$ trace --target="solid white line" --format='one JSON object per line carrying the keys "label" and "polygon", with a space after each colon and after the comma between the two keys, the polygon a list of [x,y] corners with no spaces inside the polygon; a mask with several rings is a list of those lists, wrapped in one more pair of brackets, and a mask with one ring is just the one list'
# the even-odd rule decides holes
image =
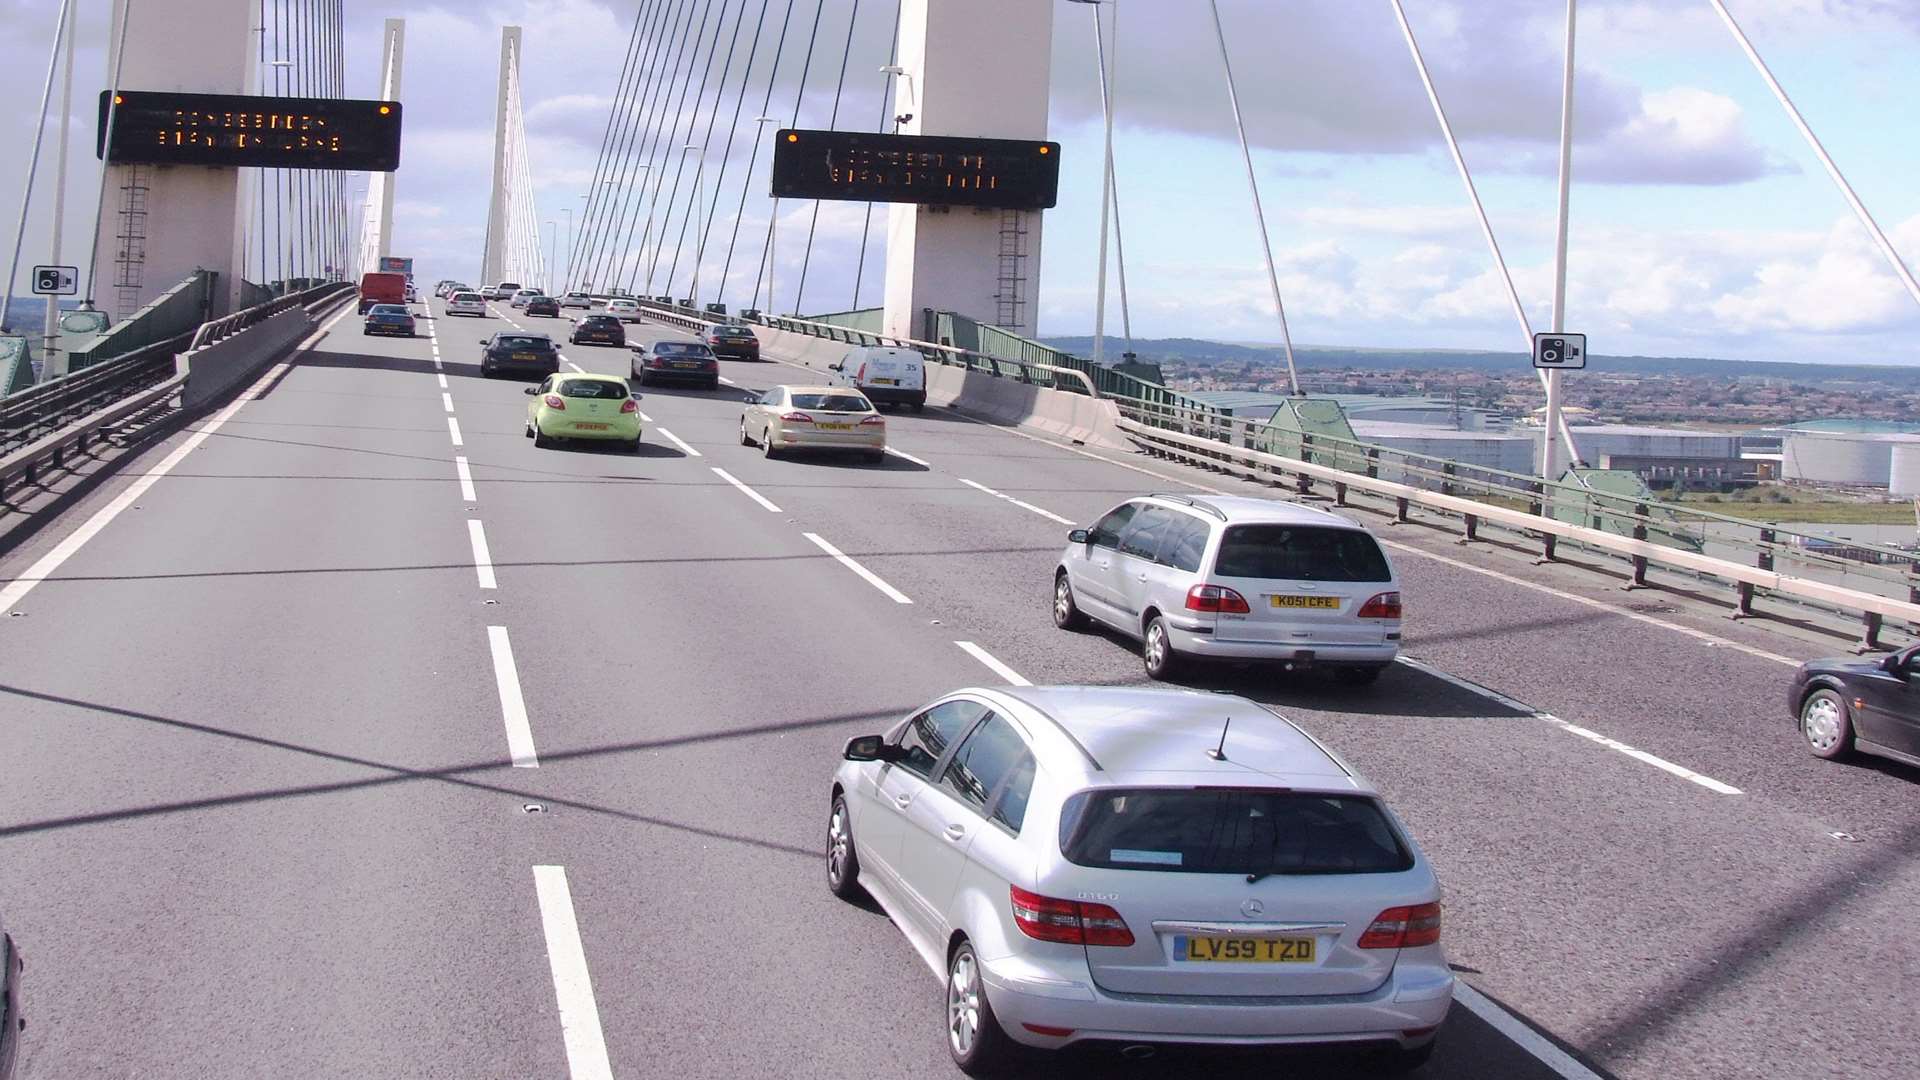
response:
{"label": "solid white line", "polygon": [[1732,795],[1744,794],[1740,789],[1609,737],[1565,721],[1552,714],[1535,708],[1497,691],[1444,671],[1427,663],[1403,655],[1396,658],[1397,662],[1441,680],[1461,689],[1496,702],[1519,713],[1547,723],[1697,784],[1719,794]]}
{"label": "solid white line", "polygon": [[453,402],[449,393],[442,392],[443,406],[446,412],[451,413],[455,411]]}
{"label": "solid white line", "polygon": [[463,456],[456,456],[455,461],[457,474],[463,499],[470,502],[477,501],[477,495],[474,487],[468,459]]}
{"label": "solid white line", "polygon": [[912,600],[868,569],[839,550],[819,535],[811,532],[803,532],[803,536],[840,563],[854,572],[898,604],[912,604]]}
{"label": "solid white line", "polygon": [[479,588],[486,589],[493,589],[497,586],[489,550],[481,520],[469,519],[467,523]]}
{"label": "solid white line", "polygon": [[456,417],[450,416],[447,419],[452,445],[456,447],[461,447],[464,445],[458,421]]}
{"label": "solid white line", "polygon": [[713,467],[712,471],[724,480],[745,494],[768,511],[777,513],[782,512],[779,507],[746,485],[722,468]]}
{"label": "solid white line", "polygon": [[887,453],[930,469],[932,468],[931,464],[924,460],[891,447],[885,448]]}
{"label": "solid white line", "polygon": [[657,427],[656,431],[674,444],[690,457],[699,457],[703,456],[701,452],[695,449],[664,427]]}
{"label": "solid white line", "polygon": [[448,388],[448,383],[444,374],[445,373],[437,373],[438,386],[443,389]]}
{"label": "solid white line", "polygon": [[[295,361],[291,359],[276,364],[166,457],[152,470],[143,475],[35,562],[18,578],[0,588],[0,615],[4,615],[123,512],[137,502],[158,480],[167,475],[190,453],[218,431],[245,404],[253,400],[262,389],[281,377]],[[355,309],[350,306],[335,314],[299,344],[294,353],[295,357],[308,351],[343,317]]]}
{"label": "solid white line", "polygon": [[488,626],[487,630],[512,766],[519,768],[538,768],[539,765],[507,628],[500,626]]}
{"label": "solid white line", "polygon": [[1015,505],[1061,524],[1070,525],[1077,524],[1071,520],[968,479],[960,478],[960,482],[990,495],[1007,501]]}
{"label": "solid white line", "polygon": [[1017,686],[1031,686],[1031,682],[972,641],[956,641],[955,644],[986,666],[1010,685]]}
{"label": "solid white line", "polygon": [[553,982],[562,1026],[571,1080],[610,1080],[613,1076],[564,866],[534,866],[533,870]]}
{"label": "solid white line", "polygon": [[1464,981],[1456,979],[1453,997],[1495,1030],[1566,1080],[1602,1080],[1597,1074],[1476,990]]}

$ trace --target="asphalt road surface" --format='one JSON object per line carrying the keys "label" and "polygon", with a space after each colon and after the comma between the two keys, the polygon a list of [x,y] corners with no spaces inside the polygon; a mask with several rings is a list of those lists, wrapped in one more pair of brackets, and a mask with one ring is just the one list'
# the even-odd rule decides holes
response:
{"label": "asphalt road surface", "polygon": [[[1143,490],[1267,490],[1138,456],[1066,447],[936,410],[888,416],[895,454],[881,466],[821,457],[766,461],[736,438],[743,392],[818,377],[780,364],[724,362],[720,391],[646,388],[643,450],[537,449],[522,434],[526,382],[479,377],[477,339],[506,322],[438,316],[419,340],[363,338],[351,313],[230,408],[153,448],[0,565],[0,583],[66,555],[0,622],[0,909],[28,956],[24,1077],[596,1077],[948,1076],[940,984],[880,912],[835,901],[824,888],[825,790],[842,744],[957,686],[1003,681],[966,643],[1033,683],[1143,683],[1137,651],[1110,635],[1057,632],[1048,619],[1050,575],[1068,528]],[[1405,583],[1409,657],[1370,689],[1224,668],[1189,680],[1272,702],[1368,772],[1415,831],[1446,887],[1446,943],[1465,983],[1426,1076],[1887,1077],[1910,1071],[1920,958],[1909,915],[1920,890],[1920,771],[1808,758],[1784,716],[1783,679],[1815,645],[1534,572],[1517,560],[1381,526]],[[1342,1058],[1167,1054],[1142,1063],[1080,1054],[1035,1075],[1340,1075]],[[569,346],[570,365],[624,374],[624,350]],[[832,557],[820,540],[857,563],[892,593]],[[567,323],[510,316],[562,338]]]}

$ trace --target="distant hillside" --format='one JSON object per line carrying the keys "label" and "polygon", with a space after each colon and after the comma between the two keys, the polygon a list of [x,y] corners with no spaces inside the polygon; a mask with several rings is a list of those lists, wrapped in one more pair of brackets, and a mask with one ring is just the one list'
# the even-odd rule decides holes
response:
{"label": "distant hillside", "polygon": [[[1619,356],[1591,356],[1590,368],[1603,372],[1733,378],[1781,378],[1804,382],[1869,381],[1885,385],[1920,387],[1920,368],[1867,365],[1844,365],[1742,361],[1710,358]],[[1295,346],[1296,362],[1304,369],[1352,368],[1386,370],[1411,368],[1492,371],[1508,371],[1529,365],[1529,358],[1515,352]],[[1165,363],[1173,360],[1194,365],[1233,363],[1280,364],[1284,360],[1280,346],[1244,345],[1188,338],[1134,339],[1134,350],[1142,361]],[[1091,354],[1091,336],[1045,337],[1044,343],[1082,357]],[[1108,337],[1105,346],[1109,357],[1117,357],[1122,345],[1119,339]]]}
{"label": "distant hillside", "polygon": [[[17,333],[36,334],[44,329],[45,298],[37,296],[15,296],[7,311],[6,325]],[[71,300],[63,300],[61,306],[63,310],[78,307],[77,303]]]}

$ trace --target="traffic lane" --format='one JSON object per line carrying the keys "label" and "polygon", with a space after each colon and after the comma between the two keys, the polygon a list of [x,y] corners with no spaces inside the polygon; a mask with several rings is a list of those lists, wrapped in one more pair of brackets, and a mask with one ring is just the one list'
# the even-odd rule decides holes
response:
{"label": "traffic lane", "polygon": [[[500,758],[490,729],[462,729],[486,702],[470,696],[472,650],[447,625],[465,617],[465,587],[445,590],[441,567],[460,563],[456,516],[441,537],[430,492],[455,498],[451,474],[417,477],[407,410],[356,370],[295,368],[268,398],[241,408],[235,418],[311,433],[349,431],[350,446],[331,450],[306,439],[210,439],[123,518],[107,528],[27,600],[35,606],[6,646],[19,663],[0,741],[18,749],[2,799],[8,915],[35,945],[36,1072],[53,1077],[95,1067],[122,1073],[184,1070],[196,1075],[258,1075],[262,1062],[284,1063],[290,1074],[482,1074],[509,1060],[536,1072],[550,1067],[559,1046],[543,1026],[515,1022],[539,1001],[513,964],[472,944],[530,908],[487,856],[492,843],[473,832],[474,796],[434,775],[458,766],[481,776]],[[422,409],[438,411],[437,395],[422,391]],[[491,988],[448,995],[446,985]]]}

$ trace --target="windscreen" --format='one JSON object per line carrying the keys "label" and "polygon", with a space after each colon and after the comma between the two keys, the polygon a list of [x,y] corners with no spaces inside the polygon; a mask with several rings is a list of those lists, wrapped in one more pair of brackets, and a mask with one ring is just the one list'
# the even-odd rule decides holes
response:
{"label": "windscreen", "polygon": [[794,407],[802,409],[842,412],[872,412],[872,406],[864,397],[844,394],[797,393],[792,395],[792,403]]}
{"label": "windscreen", "polygon": [[1377,542],[1363,530],[1330,527],[1267,524],[1232,526],[1225,531],[1215,563],[1215,574],[1225,577],[1342,582],[1389,582],[1391,570]]}
{"label": "windscreen", "polygon": [[558,387],[558,391],[563,397],[575,398],[620,400],[629,397],[628,388],[620,383],[608,380],[582,379],[562,380]]}
{"label": "windscreen", "polygon": [[1375,800],[1364,796],[1297,793],[1277,790],[1221,788],[1151,789],[1086,790],[1071,797],[1063,807],[1060,828],[1061,853],[1071,862],[1087,867],[1177,872],[1291,875],[1400,872],[1411,868],[1413,859]]}
{"label": "windscreen", "polygon": [[460,302],[477,302],[483,299],[478,293],[468,292],[460,292],[453,295],[452,300]]}
{"label": "windscreen", "polygon": [[544,350],[552,347],[550,339],[542,337],[512,336],[506,336],[499,339],[501,347],[519,350]]}
{"label": "windscreen", "polygon": [[654,351],[661,356],[671,355],[695,357],[702,356],[710,356],[711,352],[704,344],[683,342],[662,341],[655,344]]}
{"label": "windscreen", "polygon": [[409,314],[408,310],[403,307],[395,305],[375,305],[370,309],[370,313],[376,315],[405,315]]}

